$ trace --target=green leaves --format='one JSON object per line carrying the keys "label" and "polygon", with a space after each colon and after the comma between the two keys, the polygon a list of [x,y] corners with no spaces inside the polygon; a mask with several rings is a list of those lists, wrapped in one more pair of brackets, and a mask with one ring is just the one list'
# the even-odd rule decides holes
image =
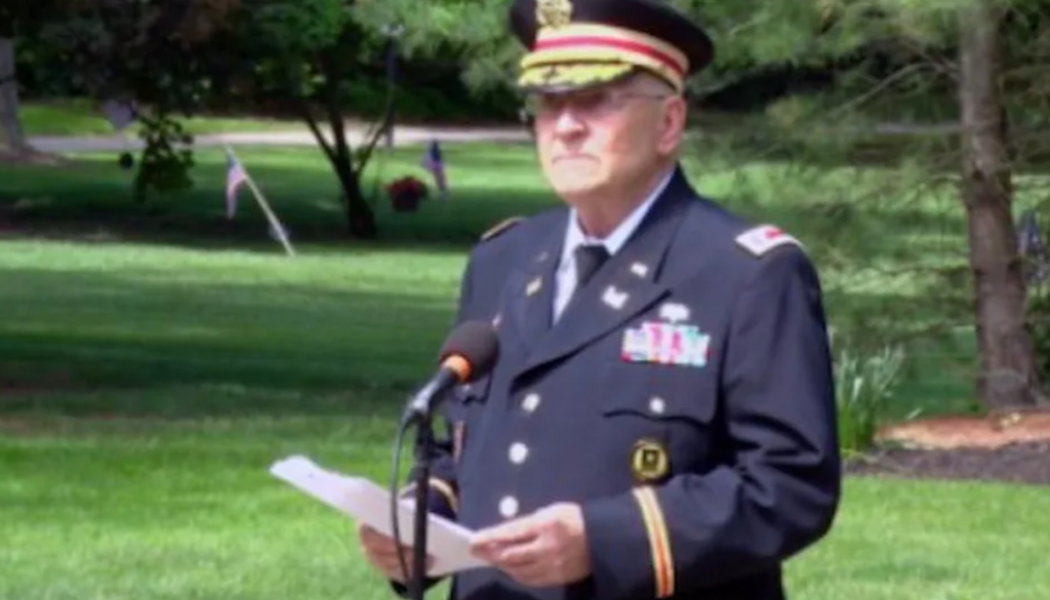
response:
{"label": "green leaves", "polygon": [[140,161],[139,169],[134,179],[134,196],[137,202],[146,202],[151,196],[184,191],[192,188],[193,184],[190,172],[194,164],[193,154],[189,147],[194,139],[175,118],[167,114],[141,115],[142,128],[140,134],[145,144]]}
{"label": "green leaves", "polygon": [[253,25],[252,33],[260,37],[253,42],[273,47],[288,55],[303,55],[331,45],[335,43],[349,20],[349,14],[343,0],[269,0],[249,9],[250,13],[246,15]]}
{"label": "green leaves", "polygon": [[858,356],[847,350],[841,351],[835,365],[837,417],[840,447],[844,455],[851,456],[866,451],[875,443],[878,429],[886,415],[886,406],[900,382],[900,377],[904,361],[904,351],[898,346],[887,346],[877,353],[869,356]]}

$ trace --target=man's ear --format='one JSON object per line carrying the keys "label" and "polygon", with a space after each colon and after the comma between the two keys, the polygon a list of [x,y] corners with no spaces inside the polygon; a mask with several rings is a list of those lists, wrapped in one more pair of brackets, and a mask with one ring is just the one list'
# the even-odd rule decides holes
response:
{"label": "man's ear", "polygon": [[658,147],[661,154],[668,155],[675,153],[681,144],[687,119],[687,107],[684,98],[676,95],[666,100],[664,104],[663,117],[661,124],[661,130],[658,142]]}

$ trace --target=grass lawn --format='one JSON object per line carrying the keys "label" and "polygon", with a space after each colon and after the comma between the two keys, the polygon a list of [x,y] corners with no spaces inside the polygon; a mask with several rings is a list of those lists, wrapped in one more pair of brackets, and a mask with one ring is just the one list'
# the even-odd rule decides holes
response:
{"label": "grass lawn", "polygon": [[[444,150],[454,194],[427,202],[417,215],[398,215],[377,204],[384,240],[367,244],[344,240],[336,190],[316,150],[241,150],[241,156],[291,231],[300,256],[284,258],[246,191],[237,220],[224,218],[222,156],[202,151],[196,190],[139,207],[128,199],[129,177],[110,156],[91,156],[67,168],[0,168],[0,311],[0,508],[0,596],[6,600],[244,598],[388,598],[386,585],[364,568],[348,520],[267,475],[272,460],[302,452],[331,467],[386,480],[396,417],[405,393],[428,372],[449,320],[466,249],[482,230],[505,216],[536,211],[549,202],[528,149],[502,146],[451,146]],[[826,280],[830,315],[847,339],[861,343],[894,321],[914,323],[908,375],[893,412],[967,410],[972,400],[966,375],[972,355],[965,319],[933,335],[920,328],[951,312],[957,299],[913,267],[957,261],[962,221],[958,210],[938,191],[918,202],[885,201],[886,172],[807,171],[791,165],[765,164],[736,170],[710,155],[688,165],[700,188],[744,212],[764,215],[795,232],[816,257]],[[1003,485],[850,479],[839,523],[827,542],[789,563],[791,596],[816,600],[949,599],[1026,600],[1050,597],[1045,535],[1050,526],[1043,490]],[[399,150],[379,164],[383,178],[419,171],[418,149]],[[860,190],[883,199],[859,204],[846,215],[827,208],[829,199]]]}

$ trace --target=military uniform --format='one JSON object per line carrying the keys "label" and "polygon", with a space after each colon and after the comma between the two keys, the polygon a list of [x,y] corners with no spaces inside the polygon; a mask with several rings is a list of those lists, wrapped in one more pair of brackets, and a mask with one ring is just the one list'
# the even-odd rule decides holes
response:
{"label": "military uniform", "polygon": [[[648,600],[653,598],[775,600],[783,599],[782,562],[825,535],[831,524],[840,498],[840,467],[831,363],[818,275],[798,241],[774,227],[750,224],[696,193],[676,168],[625,240],[571,295],[563,309],[557,296],[564,260],[584,260],[565,247],[572,212],[567,206],[499,225],[472,250],[462,283],[457,320],[490,320],[499,332],[500,360],[489,376],[461,388],[447,407],[451,438],[436,448],[431,509],[473,529],[482,529],[565,500],[581,504],[592,567],[589,578],[564,587],[536,589],[522,586],[494,568],[457,573],[451,590],[455,600]],[[627,4],[660,23],[641,0],[588,4]],[[545,81],[579,81],[583,70],[546,77]],[[663,31],[689,29],[675,21]],[[597,77],[615,76],[600,68]],[[705,50],[699,41],[692,56]]]}

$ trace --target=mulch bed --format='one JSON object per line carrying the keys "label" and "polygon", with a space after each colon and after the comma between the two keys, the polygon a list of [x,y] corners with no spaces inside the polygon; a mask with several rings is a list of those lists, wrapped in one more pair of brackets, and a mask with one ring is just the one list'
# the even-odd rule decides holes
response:
{"label": "mulch bed", "polygon": [[1026,442],[1008,444],[993,448],[964,447],[950,448],[882,448],[864,457],[850,460],[847,465],[847,473],[851,475],[940,480],[973,480],[1050,486],[1050,442]]}
{"label": "mulch bed", "polygon": [[862,476],[897,477],[942,480],[972,480],[1050,486],[1050,409],[1043,408],[984,416],[951,416],[891,425],[880,431],[878,448],[864,456],[851,459],[847,464],[847,474]]}

